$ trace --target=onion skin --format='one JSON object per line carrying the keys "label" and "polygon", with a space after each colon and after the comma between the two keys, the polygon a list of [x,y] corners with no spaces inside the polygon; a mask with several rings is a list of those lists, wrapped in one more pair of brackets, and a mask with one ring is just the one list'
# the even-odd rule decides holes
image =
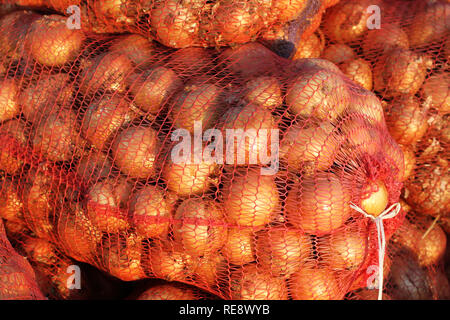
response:
{"label": "onion skin", "polygon": [[339,66],[343,73],[353,81],[361,86],[367,90],[371,91],[373,87],[373,77],[370,63],[364,59],[358,58],[359,59],[350,60],[346,61],[339,65]]}
{"label": "onion skin", "polygon": [[99,91],[125,92],[126,86],[126,78],[133,69],[133,63],[128,57],[118,52],[106,52],[96,57],[92,60],[84,60],[81,67],[82,69],[80,77],[80,91],[87,96],[92,95]]}
{"label": "onion skin", "polygon": [[327,120],[332,121],[336,119],[339,115],[343,113],[349,102],[349,93],[343,79],[340,75],[325,69],[312,68],[293,79],[287,90],[286,97],[286,103],[291,113],[303,117],[315,117],[321,120]]}
{"label": "onion skin", "polygon": [[405,170],[403,177],[403,181],[407,180],[409,177],[413,175],[416,165],[416,158],[414,152],[411,147],[400,145],[401,150],[402,149],[405,165],[404,164]]}
{"label": "onion skin", "polygon": [[187,48],[180,49],[170,54],[168,64],[173,71],[182,76],[189,78],[205,72],[213,67],[213,57],[210,51],[206,49],[197,47],[189,47]]}
{"label": "onion skin", "polygon": [[155,67],[157,68],[147,70],[140,74],[136,74],[129,77],[128,82],[130,86],[130,90],[134,97],[134,102],[143,110],[155,114],[159,113],[164,103],[176,92],[181,88],[182,82],[175,72],[169,68],[163,67]]}
{"label": "onion skin", "polygon": [[450,195],[449,191],[450,185],[450,176],[447,169],[437,166],[434,167],[422,166],[417,168],[414,176],[412,177],[404,184],[407,191],[405,198],[406,202],[414,208],[417,212],[434,216],[440,214],[449,215],[445,213],[450,211]]}
{"label": "onion skin", "polygon": [[306,9],[308,2],[303,0],[273,0],[273,2],[271,10],[273,15],[275,16],[277,21],[281,23],[284,23],[295,19]]}
{"label": "onion skin", "polygon": [[232,0],[225,0],[217,3],[217,6],[213,7],[214,20],[212,21],[213,29],[216,34],[215,41],[219,43],[246,43],[251,41],[262,28],[262,23],[257,4],[253,1],[241,0],[236,1]]}
{"label": "onion skin", "polygon": [[159,42],[166,46],[176,48],[184,48],[193,45],[197,40],[200,22],[199,21],[197,10],[189,6],[185,5],[182,1],[174,0],[168,0],[170,1],[161,2],[151,11],[150,24],[155,31],[157,39]]}
{"label": "onion skin", "polygon": [[197,300],[198,298],[191,289],[182,287],[182,286],[170,284],[165,284],[161,285],[157,285],[150,288],[143,292],[136,300]]}
{"label": "onion skin", "polygon": [[367,213],[375,217],[379,216],[387,207],[389,195],[387,189],[385,185],[382,181],[379,180],[372,183],[369,183],[363,191],[363,198],[359,207]]}
{"label": "onion skin", "polygon": [[335,159],[336,154],[340,146],[338,139],[337,133],[333,125],[328,122],[323,122],[319,124],[306,127],[296,126],[294,125],[288,128],[282,141],[280,150],[281,158],[285,160],[287,164],[287,169],[295,172],[299,172],[304,168],[306,164],[311,163],[316,170],[326,170],[331,167]]}
{"label": "onion skin", "polygon": [[256,247],[256,256],[261,267],[268,270],[272,276],[283,277],[287,277],[301,269],[309,257],[312,247],[310,238],[297,230],[279,227],[265,230],[257,234]]}
{"label": "onion skin", "polygon": [[397,142],[404,145],[414,144],[422,138],[428,129],[427,116],[426,118],[427,109],[421,107],[417,98],[413,96],[401,96],[393,101],[392,107],[386,117],[386,122],[390,133]]}
{"label": "onion skin", "polygon": [[11,119],[20,113],[20,109],[18,101],[18,97],[19,89],[17,85],[15,80],[11,79],[0,80],[0,121],[5,121]]}
{"label": "onion skin", "polygon": [[372,14],[366,10],[369,5],[376,5],[380,6],[380,1],[365,1],[342,1],[327,11],[324,17],[324,32],[334,42],[346,43],[358,40],[367,32],[367,21]]}
{"label": "onion skin", "polygon": [[[434,225],[434,226],[424,239],[423,236],[428,228],[432,224],[425,220],[419,221],[414,224],[406,220],[394,236],[393,240],[415,253],[417,257],[417,260],[422,267],[430,267],[438,264],[444,255],[447,243],[446,235],[442,228],[438,225]],[[426,224],[422,226],[420,224],[421,222]]]}
{"label": "onion skin", "polygon": [[155,175],[156,171],[155,165],[156,157],[158,156],[160,145],[156,131],[149,127],[138,126],[136,127],[130,127],[119,133],[114,142],[112,149],[115,163],[120,169],[124,173],[134,178],[146,179]]}
{"label": "onion skin", "polygon": [[352,48],[347,45],[339,43],[335,44],[332,44],[324,49],[321,58],[328,60],[332,62],[337,65],[346,61],[355,59],[356,55]]}
{"label": "onion skin", "polygon": [[224,206],[227,220],[230,223],[245,227],[262,228],[265,224],[269,223],[278,209],[279,203],[279,196],[273,176],[269,175],[261,175],[259,170],[250,170],[248,171],[236,172],[236,174],[225,181],[223,189]]}
{"label": "onion skin", "polygon": [[53,161],[67,161],[72,159],[80,130],[76,115],[72,110],[66,109],[61,109],[60,111],[50,114],[34,128],[33,144],[33,148],[42,155]]}
{"label": "onion skin", "polygon": [[57,255],[56,249],[53,244],[46,240],[37,238],[33,238],[29,237],[23,244],[23,248],[27,255],[29,259],[33,260],[35,262],[41,263],[49,265],[55,264],[59,259]]}
{"label": "onion skin", "polygon": [[250,264],[243,267],[239,270],[234,271],[231,276],[231,299],[236,300],[287,300],[287,288],[284,279],[273,277],[263,269],[258,269],[255,264]]}
{"label": "onion skin", "polygon": [[288,71],[294,70],[294,76],[298,76],[299,71],[306,74],[312,70],[318,69],[319,70],[324,69],[330,72],[335,73],[342,76],[342,72],[337,65],[330,61],[320,58],[310,58],[308,59],[300,59],[294,60],[289,64]]}
{"label": "onion skin", "polygon": [[300,59],[305,58],[319,58],[321,55],[324,47],[322,39],[320,38],[315,34],[311,34],[308,38],[301,42],[299,47],[296,51],[292,58],[292,60]]}
{"label": "onion skin", "polygon": [[18,184],[14,181],[10,179],[4,179],[1,184],[0,193],[0,217],[6,220],[15,222],[19,223],[23,223],[23,203],[22,198],[19,193],[19,188]]}
{"label": "onion skin", "polygon": [[424,81],[427,73],[427,69],[429,66],[429,62],[427,58],[419,54],[413,52],[406,49],[397,48],[392,50],[377,61],[373,70],[374,82],[374,90],[376,91],[383,92],[383,95],[390,97],[401,95],[413,95],[418,92]]}
{"label": "onion skin", "polygon": [[319,269],[303,268],[291,276],[288,283],[290,296],[295,300],[341,300],[343,295],[339,287],[339,285],[332,271],[328,269]]}
{"label": "onion skin", "polygon": [[84,41],[85,36],[82,30],[76,29],[69,29],[66,25],[66,17],[55,15],[48,15],[40,18],[33,22],[31,26],[31,34],[28,39],[29,43],[27,45],[32,56],[37,62],[46,66],[61,66],[74,60],[80,52]]}
{"label": "onion skin", "polygon": [[214,127],[220,114],[219,110],[220,104],[222,101],[222,89],[219,87],[211,83],[203,83],[200,81],[193,81],[192,83],[185,86],[183,91],[180,91],[178,95],[174,98],[175,103],[170,111],[170,116],[173,120],[175,127],[188,130],[192,134],[194,134],[194,126],[196,121],[201,122],[202,128],[204,130]]}
{"label": "onion skin", "polygon": [[433,75],[428,79],[425,82],[422,88],[423,97],[425,100],[430,99],[431,101],[431,107],[437,109],[439,113],[443,115],[450,113],[450,77],[448,73],[438,73]]}
{"label": "onion skin", "polygon": [[94,151],[89,153],[84,154],[79,160],[76,166],[75,170],[76,174],[89,184],[95,183],[101,179],[107,178],[111,174],[112,170],[112,163],[106,153]]}
{"label": "onion skin", "polygon": [[381,143],[379,130],[361,118],[353,117],[344,120],[340,125],[343,136],[344,144],[344,148],[340,151],[344,151],[344,155],[354,157],[354,155],[360,156],[363,154],[367,154],[373,156],[379,151]]}
{"label": "onion skin", "polygon": [[216,288],[227,276],[228,269],[228,265],[227,261],[224,257],[220,252],[213,252],[209,254],[199,258],[198,262],[194,270],[194,276],[196,283],[204,284],[211,288]]}
{"label": "onion skin", "polygon": [[271,110],[282,104],[283,100],[279,81],[274,77],[266,76],[262,76],[256,78],[252,80],[247,81],[244,88],[245,93],[243,99],[246,102]]}
{"label": "onion skin", "polygon": [[243,265],[255,261],[255,245],[254,234],[251,229],[242,229],[234,227],[230,227],[228,230],[227,239],[222,250],[224,255],[229,262],[236,265]]}
{"label": "onion skin", "polygon": [[[227,232],[225,225],[223,209],[219,204],[211,200],[203,200],[200,198],[191,198],[183,201],[179,206],[175,215],[175,221],[173,225],[173,233],[175,242],[179,243],[185,252],[194,257],[207,255],[221,248],[226,240]],[[199,218],[199,222],[194,220]]]}
{"label": "onion skin", "polygon": [[132,221],[136,231],[136,234],[145,238],[162,237],[168,234],[171,215],[170,206],[166,201],[164,195],[164,190],[156,186],[148,185],[134,194],[130,201],[130,212],[132,216]]}
{"label": "onion skin", "polygon": [[439,40],[447,35],[449,31],[449,26],[448,22],[450,19],[450,3],[442,3],[436,2],[436,3],[421,11],[414,17],[414,23],[412,23],[407,31],[410,43],[412,47],[418,47],[430,44]]}
{"label": "onion skin", "polygon": [[366,230],[361,229],[356,225],[348,225],[330,235],[329,237],[319,240],[318,247],[319,254],[323,257],[323,261],[325,265],[334,270],[355,270],[362,266],[364,262],[368,248],[367,237],[365,233]]}
{"label": "onion skin", "polygon": [[15,153],[21,149],[21,148],[25,148],[28,140],[27,128],[25,123],[21,120],[11,120],[4,123],[0,126],[0,140],[1,144],[0,153],[0,169],[12,175],[18,172],[22,167],[24,162],[20,156]]}
{"label": "onion skin", "polygon": [[350,192],[334,174],[328,173],[319,173],[314,176],[307,176],[300,183],[296,183],[288,193],[286,201],[286,207],[287,218],[290,223],[308,233],[317,235],[329,233],[338,228],[349,218],[352,213],[349,204],[351,196]]}
{"label": "onion skin", "polygon": [[372,54],[381,53],[386,53],[391,50],[395,48],[400,48],[409,49],[409,42],[407,34],[398,26],[394,24],[383,24],[382,28],[378,29],[369,30],[363,41],[362,46],[365,55],[368,56]]}
{"label": "onion skin", "polygon": [[111,178],[98,183],[94,185],[89,189],[88,193],[87,212],[88,216],[94,225],[101,231],[114,233],[127,230],[129,226],[128,216],[120,211],[125,205],[127,202],[131,192],[131,186],[124,181],[118,181]]}
{"label": "onion skin", "polygon": [[354,94],[352,97],[352,103],[350,103],[347,109],[346,113],[352,116],[359,117],[363,117],[365,121],[366,121],[372,125],[376,126],[380,124],[385,122],[384,110],[379,98],[373,93],[365,90]]}

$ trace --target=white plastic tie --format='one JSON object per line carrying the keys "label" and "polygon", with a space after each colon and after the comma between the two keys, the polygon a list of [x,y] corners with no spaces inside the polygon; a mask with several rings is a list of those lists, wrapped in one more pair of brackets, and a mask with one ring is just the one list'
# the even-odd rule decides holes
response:
{"label": "white plastic tie", "polygon": [[392,205],[376,217],[367,213],[362,209],[356,205],[352,201],[349,206],[355,210],[362,214],[367,218],[369,218],[373,220],[376,226],[378,239],[378,256],[379,260],[378,273],[378,300],[382,300],[383,284],[384,275],[383,274],[386,242],[384,229],[383,220],[394,218],[400,211],[401,207],[400,203],[396,203]]}

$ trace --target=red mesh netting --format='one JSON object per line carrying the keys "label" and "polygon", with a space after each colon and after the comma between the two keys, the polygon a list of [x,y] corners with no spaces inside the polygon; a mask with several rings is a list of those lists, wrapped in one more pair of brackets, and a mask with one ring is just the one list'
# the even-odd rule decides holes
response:
{"label": "red mesh netting", "polygon": [[[431,10],[434,15],[447,14],[448,6],[441,3],[418,6],[413,15],[398,8],[410,8],[403,0],[386,5],[380,0],[382,29],[367,30],[367,1],[342,1],[312,22],[316,34],[292,37],[288,31],[270,31],[261,41],[276,52],[294,58],[286,60],[256,41],[230,48],[195,48],[250,42],[270,27],[239,33],[231,30],[236,26],[227,16],[244,16],[224,9],[241,10],[260,2],[217,2],[200,10],[215,23],[195,32],[203,43],[196,43],[184,24],[195,17],[193,8],[183,11],[181,1],[155,3],[111,1],[81,2],[82,16],[99,29],[68,29],[65,17],[46,11],[15,11],[0,17],[0,121],[0,187],[0,216],[5,219],[8,235],[32,262],[46,295],[52,298],[79,298],[66,285],[68,266],[79,263],[89,264],[125,282],[155,278],[177,283],[156,283],[130,296],[143,299],[197,299],[202,298],[243,299],[375,299],[377,290],[367,290],[375,281],[379,255],[376,225],[349,206],[352,202],[374,217],[403,197],[402,210],[396,217],[383,221],[388,246],[384,267],[386,299],[447,298],[443,258],[446,246],[445,223],[449,210],[447,130],[448,92],[434,90],[448,75],[447,35],[434,19],[427,39],[413,39],[411,19]],[[381,42],[388,35],[405,34],[407,46],[400,41]],[[187,48],[175,50],[149,40],[149,34],[166,46]],[[44,4],[22,1],[21,5],[39,8]],[[112,35],[99,33],[130,31],[136,34]],[[58,9],[59,1],[50,1],[50,8]],[[217,34],[211,31],[225,21]],[[169,11],[176,10],[180,22]]]}

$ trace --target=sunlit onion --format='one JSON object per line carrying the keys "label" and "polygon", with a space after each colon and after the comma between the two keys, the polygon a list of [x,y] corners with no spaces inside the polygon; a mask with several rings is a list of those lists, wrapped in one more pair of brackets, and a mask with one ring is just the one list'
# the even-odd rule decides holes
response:
{"label": "sunlit onion", "polygon": [[224,244],[223,251],[224,255],[230,263],[237,265],[243,265],[251,262],[255,260],[255,235],[251,229],[231,227],[228,230],[227,239]]}
{"label": "sunlit onion", "polygon": [[323,52],[321,57],[324,59],[328,60],[336,64],[339,64],[349,60],[352,60],[356,58],[356,55],[352,48],[347,45],[339,43],[335,44],[332,44],[325,48]]}
{"label": "sunlit onion", "polygon": [[303,268],[291,276],[288,283],[290,296],[295,300],[338,300],[342,299],[344,292],[340,289],[338,281],[332,271],[328,269],[310,268]]}

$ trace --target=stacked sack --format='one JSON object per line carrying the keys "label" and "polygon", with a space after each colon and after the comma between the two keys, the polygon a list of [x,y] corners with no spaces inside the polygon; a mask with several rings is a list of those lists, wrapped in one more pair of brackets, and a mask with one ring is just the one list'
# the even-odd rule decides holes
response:
{"label": "stacked sack", "polygon": [[[63,285],[67,275],[63,272],[72,263],[85,263],[96,267],[123,281],[157,278],[172,282],[146,289],[139,298],[176,297],[194,298],[212,296],[225,299],[342,299],[365,293],[370,298],[374,291],[364,289],[377,279],[374,270],[380,263],[377,229],[373,221],[350,206],[356,206],[374,218],[399,201],[402,185],[408,174],[402,151],[389,133],[382,104],[377,96],[352,80],[333,63],[320,59],[297,59],[292,61],[279,57],[260,43],[249,43],[221,49],[190,47],[174,50],[136,34],[108,35],[67,28],[67,17],[19,9],[3,16],[0,21],[1,52],[0,131],[0,167],[2,171],[0,212],[10,236],[48,281],[42,281],[48,296],[72,298]],[[387,242],[403,222],[405,210],[383,222]],[[386,279],[392,264],[391,254],[382,263]]]}

